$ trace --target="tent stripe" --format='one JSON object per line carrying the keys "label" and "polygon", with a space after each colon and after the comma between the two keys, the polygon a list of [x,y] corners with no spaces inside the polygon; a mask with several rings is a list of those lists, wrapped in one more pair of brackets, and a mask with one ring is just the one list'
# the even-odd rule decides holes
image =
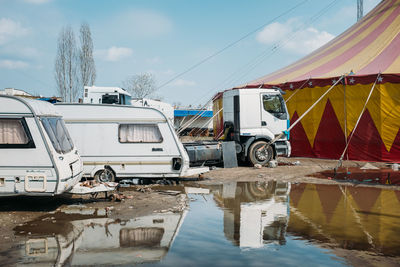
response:
{"label": "tent stripe", "polygon": [[[356,24],[347,31],[339,36],[323,47],[319,49],[310,55],[289,66],[285,68],[263,77],[251,83],[252,84],[265,83],[267,82],[271,83],[275,83],[274,79],[275,80],[280,79],[278,83],[286,81],[285,79],[281,79],[284,75],[289,74],[302,68],[306,67],[327,56],[335,52],[343,46],[348,44],[367,30],[371,30],[371,26],[378,20],[382,20],[381,17],[389,15],[384,11],[393,4],[397,0],[392,0],[385,2],[381,2],[381,4],[376,7],[377,11],[371,11],[371,12],[361,25]],[[374,26],[377,27],[379,24]],[[308,78],[309,76],[305,77]]]}
{"label": "tent stripe", "polygon": [[[335,57],[333,60],[329,61],[322,65],[304,74],[291,80],[301,80],[311,76],[312,77],[320,77],[341,66],[345,62],[352,60],[352,64],[355,68],[358,64],[353,58],[357,56],[360,52],[366,48],[374,42],[381,42],[381,40],[377,40],[380,35],[397,19],[400,19],[399,15],[400,13],[400,6],[398,6],[383,23],[382,23],[366,37],[356,45],[349,49],[339,56]],[[342,74],[346,72],[350,72],[351,69],[346,70],[342,68],[340,69],[344,72],[340,74]],[[353,70],[357,72],[359,70],[355,69]],[[363,58],[366,55],[362,55]],[[327,76],[332,76],[331,74]]]}
{"label": "tent stripe", "polygon": [[375,73],[377,68],[378,69],[382,72],[384,72],[392,65],[398,61],[399,61],[400,49],[400,32],[395,38],[383,52],[366,66],[357,73],[361,75]]}

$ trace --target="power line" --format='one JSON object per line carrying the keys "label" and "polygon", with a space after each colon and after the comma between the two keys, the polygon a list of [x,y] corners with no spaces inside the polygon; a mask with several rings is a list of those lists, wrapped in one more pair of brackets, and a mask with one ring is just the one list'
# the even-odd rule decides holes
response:
{"label": "power line", "polygon": [[223,52],[241,41],[251,35],[260,30],[267,25],[278,19],[283,16],[289,13],[293,10],[304,4],[306,2],[308,2],[308,0],[304,0],[298,4],[275,17],[269,21],[258,27],[252,31],[246,34],[240,38],[224,47],[216,52],[208,56],[202,60],[193,65],[184,71],[176,75],[164,83],[160,85],[157,89],[158,90],[162,88],[178,78],[189,72],[194,69]]}
{"label": "power line", "polygon": [[304,23],[298,27],[292,32],[290,36],[286,36],[274,44],[263,51],[254,57],[250,60],[244,65],[232,73],[225,79],[217,85],[217,87],[213,88],[203,95],[200,99],[201,100],[210,93],[210,92],[222,87],[232,87],[236,83],[243,79],[253,70],[259,65],[271,56],[276,53],[279,49],[283,47],[291,40],[295,38],[299,31],[305,28],[310,25],[318,19],[324,14],[332,8],[335,4],[342,0],[333,0],[320,10],[311,17]]}

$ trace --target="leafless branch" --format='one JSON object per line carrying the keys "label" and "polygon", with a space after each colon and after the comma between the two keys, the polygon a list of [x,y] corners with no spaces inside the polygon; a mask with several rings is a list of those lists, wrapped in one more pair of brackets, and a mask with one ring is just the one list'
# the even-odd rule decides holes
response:
{"label": "leafless branch", "polygon": [[57,89],[58,92],[65,102],[73,102],[77,99],[79,86],[79,82],[78,69],[77,69],[79,57],[75,39],[73,31],[71,27],[67,26],[62,29],[60,33],[58,38],[57,51],[55,63],[55,77]]}
{"label": "leafless branch", "polygon": [[93,86],[95,82],[96,76],[96,71],[95,64],[93,56],[93,43],[91,35],[91,31],[89,25],[86,23],[82,23],[80,29],[80,40],[81,48],[79,52],[80,66],[80,73],[82,86]]}
{"label": "leafless branch", "polygon": [[156,90],[155,81],[153,75],[148,73],[144,73],[146,74],[139,74],[128,77],[124,82],[123,80],[123,87],[131,93],[132,97],[137,98],[143,98],[151,96]]}

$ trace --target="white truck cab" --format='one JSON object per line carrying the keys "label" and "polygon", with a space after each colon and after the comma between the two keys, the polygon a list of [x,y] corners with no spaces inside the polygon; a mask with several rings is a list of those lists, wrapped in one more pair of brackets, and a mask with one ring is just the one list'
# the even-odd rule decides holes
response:
{"label": "white truck cab", "polygon": [[127,105],[131,105],[131,96],[125,89],[117,87],[104,87],[88,86],[84,86],[84,94],[83,103],[98,104],[114,104]]}
{"label": "white truck cab", "polygon": [[[242,160],[248,161],[252,164],[258,164],[265,165],[273,158],[279,155],[286,156],[290,156],[291,150],[289,139],[289,133],[285,132],[290,126],[289,116],[285,102],[281,94],[281,90],[272,88],[273,89],[258,88],[256,89],[234,89],[223,92],[222,97],[223,114],[222,116],[224,134],[222,137],[223,140],[236,142],[236,151]],[[268,142],[272,140],[284,131],[285,135],[271,145],[266,147],[265,146]]]}

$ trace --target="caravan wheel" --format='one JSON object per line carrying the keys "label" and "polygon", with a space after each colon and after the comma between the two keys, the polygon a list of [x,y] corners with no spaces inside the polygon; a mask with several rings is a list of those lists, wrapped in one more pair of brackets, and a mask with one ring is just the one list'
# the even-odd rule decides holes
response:
{"label": "caravan wheel", "polygon": [[97,171],[95,175],[94,176],[95,180],[99,182],[114,182],[115,180],[115,173],[110,169],[107,168],[102,170]]}
{"label": "caravan wheel", "polygon": [[257,141],[250,146],[249,151],[249,160],[252,165],[259,164],[263,166],[265,166],[271,159],[273,155],[273,147],[269,146],[263,149],[259,149],[263,146],[267,144],[267,142],[263,141]]}

